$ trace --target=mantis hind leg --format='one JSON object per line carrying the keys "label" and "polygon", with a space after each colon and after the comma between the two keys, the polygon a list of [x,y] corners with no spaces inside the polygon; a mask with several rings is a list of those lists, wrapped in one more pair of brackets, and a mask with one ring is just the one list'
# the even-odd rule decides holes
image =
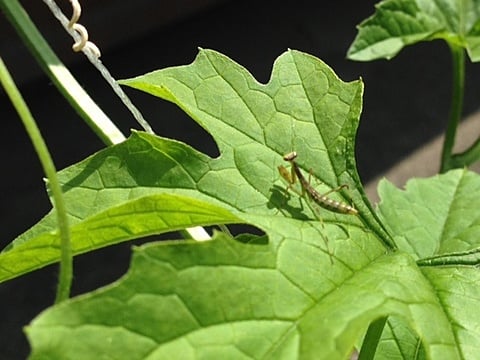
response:
{"label": "mantis hind leg", "polygon": [[[350,187],[346,184],[343,184],[339,186],[326,192],[327,193],[322,194],[322,196],[326,196],[332,193],[337,192],[345,188],[347,189]],[[311,184],[312,173],[312,169],[311,168],[309,172],[308,183]],[[322,182],[318,180],[316,181],[321,184],[322,184]]]}
{"label": "mantis hind leg", "polygon": [[345,188],[347,189],[349,188],[347,184],[343,184],[341,185],[336,188],[330,190],[323,194],[322,195],[322,196],[326,196],[334,192],[337,192]]}

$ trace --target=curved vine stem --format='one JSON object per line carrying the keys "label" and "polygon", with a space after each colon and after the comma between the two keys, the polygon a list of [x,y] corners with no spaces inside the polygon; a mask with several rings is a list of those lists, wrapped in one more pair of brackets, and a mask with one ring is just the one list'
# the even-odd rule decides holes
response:
{"label": "curved vine stem", "polygon": [[0,81],[20,117],[36,151],[48,180],[50,188],[52,192],[53,203],[56,210],[58,228],[60,239],[60,269],[59,280],[57,285],[56,304],[69,298],[73,274],[73,258],[70,240],[70,232],[69,228],[66,208],[59,180],[58,180],[55,167],[45,142],[35,121],[13,80],[1,57],[0,58]]}

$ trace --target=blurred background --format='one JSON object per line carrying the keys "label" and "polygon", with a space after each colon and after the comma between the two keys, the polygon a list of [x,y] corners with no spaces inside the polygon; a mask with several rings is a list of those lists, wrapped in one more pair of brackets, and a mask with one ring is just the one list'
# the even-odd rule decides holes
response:
{"label": "blurred background", "polygon": [[[288,48],[297,49],[315,55],[332,67],[342,80],[349,81],[362,78],[365,84],[364,104],[357,140],[357,163],[362,181],[366,183],[442,132],[447,120],[450,99],[451,77],[450,53],[445,43],[439,41],[408,47],[392,60],[366,63],[353,62],[346,59],[346,51],[356,35],[356,25],[374,12],[374,0],[354,1],[341,0],[328,2],[301,0],[294,2],[262,1],[192,0],[162,1],[146,0],[126,1],[112,0],[94,1],[81,1],[83,12],[79,22],[88,28],[90,39],[102,49],[102,61],[116,79],[128,78],[161,68],[192,63],[199,47],[217,50],[245,67],[261,82],[268,82],[274,60]],[[3,14],[0,18],[0,53],[16,80],[50,148],[58,170],[66,167],[103,148],[104,144],[94,135],[44,75]],[[4,92],[0,88],[0,114],[4,136],[0,144],[4,168],[1,178],[0,222],[2,226],[1,249],[37,221],[51,209],[43,184],[43,173],[36,155],[18,117]],[[30,350],[21,329],[41,311],[53,303],[58,266],[52,266],[0,285],[0,359],[24,359]],[[42,2],[23,1],[23,5],[58,55],[69,67],[76,78],[112,120],[127,134],[131,128],[139,127],[99,74],[84,57],[71,51],[72,40]],[[134,90],[125,90],[159,135],[179,139],[212,156],[218,155],[211,137],[174,105]],[[129,265],[131,242],[75,258],[74,294],[79,294],[109,283],[124,274]],[[480,76],[480,67],[468,63],[465,104],[465,114],[473,112],[478,106],[480,84],[468,80]],[[70,15],[69,3],[64,0],[60,6]]]}

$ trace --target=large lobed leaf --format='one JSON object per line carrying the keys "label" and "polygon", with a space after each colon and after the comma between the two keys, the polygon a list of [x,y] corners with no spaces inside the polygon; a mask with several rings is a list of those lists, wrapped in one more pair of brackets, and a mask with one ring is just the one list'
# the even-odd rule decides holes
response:
{"label": "large lobed leaf", "polygon": [[[476,332],[479,319],[465,317],[461,310],[479,306],[474,287],[463,282],[465,269],[476,275],[474,266],[460,268],[454,264],[448,264],[459,272],[461,284],[470,287],[461,292],[448,280],[445,266],[418,267],[411,251],[394,252],[395,246],[365,199],[355,167],[354,140],[361,108],[362,82],[343,83],[324,63],[313,57],[296,51],[289,51],[276,60],[269,84],[258,84],[245,69],[214,51],[201,50],[195,62],[190,65],[158,71],[124,82],[175,103],[212,134],[220,148],[220,158],[212,159],[183,144],[137,132],[125,143],[105,150],[60,173],[67,199],[74,237],[74,249],[78,253],[148,234],[158,233],[189,226],[219,223],[247,222],[263,230],[268,238],[243,237],[236,240],[217,234],[211,242],[171,242],[147,245],[136,250],[129,273],[111,286],[55,306],[39,316],[27,329],[34,359],[116,358],[120,359],[207,358],[286,358],[345,359],[371,322],[382,317],[395,316],[422,341],[426,355],[436,359],[458,359],[480,345]],[[283,163],[282,155],[293,150],[298,151],[300,167],[324,184],[316,187],[322,192],[347,183],[351,190],[331,195],[334,199],[353,202],[360,216],[344,215],[309,206],[291,191],[288,197],[275,167]],[[3,279],[58,260],[58,240],[52,213],[0,254],[0,264],[9,256],[20,263],[19,270],[2,267]],[[431,271],[446,272],[443,277],[433,278]],[[35,256],[23,260],[30,249]]]}
{"label": "large lobed leaf", "polygon": [[389,59],[393,57],[406,46],[422,41],[437,39],[443,39],[452,44],[464,47],[467,51],[472,61],[480,61],[480,0],[441,0],[437,1],[413,0],[385,0],[377,4],[375,14],[361,23],[358,27],[359,31],[354,41],[348,51],[348,57],[353,60],[366,61],[381,58]]}
{"label": "large lobed leaf", "polygon": [[[274,67],[271,81],[266,85],[259,84],[248,72],[227,58],[211,51],[202,51],[193,64],[152,73],[127,82],[132,86],[142,87],[177,103],[198,122],[212,133],[220,147],[221,157],[212,159],[181,143],[134,131],[129,140],[100,152],[60,173],[73,232],[72,245],[76,254],[134,238],[178,229],[184,227],[217,223],[250,222],[266,231],[269,223],[263,216],[277,214],[279,210],[286,214],[315,218],[313,213],[301,210],[303,203],[294,195],[287,204],[285,197],[285,186],[279,178],[277,166],[283,163],[282,155],[294,149],[299,153],[299,162],[307,174],[308,169],[326,185],[322,191],[347,183],[352,191],[342,194],[348,202],[351,198],[363,215],[359,218],[322,212],[324,222],[339,221],[358,226],[365,223],[387,243],[389,238],[364,200],[353,157],[354,139],[361,107],[362,84],[358,82],[344,83],[324,64],[315,58],[292,50],[278,59]],[[55,217],[53,212],[17,239],[0,254],[0,282],[59,260],[59,253]],[[162,204],[161,194],[166,193],[198,199],[188,211],[194,211],[197,206],[216,214],[210,219],[196,217],[178,222],[173,212],[165,211],[163,218],[153,211],[151,203]],[[117,208],[135,225],[128,227],[109,213]],[[218,205],[231,212],[218,212]],[[97,231],[92,233],[92,220]]]}
{"label": "large lobed leaf", "polygon": [[[244,244],[219,235],[214,241],[203,243],[152,244],[137,249],[129,274],[110,288],[72,300],[44,313],[27,329],[33,348],[32,359],[86,359],[107,357],[119,359],[295,359],[345,359],[368,322],[378,317],[394,314],[407,318],[425,338],[432,358],[456,358],[455,342],[448,321],[434,293],[410,257],[403,255],[380,255],[378,249],[371,260],[358,248],[355,265],[339,263],[333,266],[319,263],[322,253],[317,244],[286,238],[281,247]],[[344,247],[350,246],[345,238]],[[351,233],[352,238],[361,234]]]}

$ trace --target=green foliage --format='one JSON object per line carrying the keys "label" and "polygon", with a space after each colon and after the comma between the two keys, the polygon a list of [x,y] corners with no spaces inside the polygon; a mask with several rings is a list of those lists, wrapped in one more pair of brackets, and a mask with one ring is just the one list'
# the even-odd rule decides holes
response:
{"label": "green foliage", "polygon": [[[480,345],[478,330],[479,318],[475,311],[480,298],[476,284],[480,280],[476,262],[461,263],[478,245],[478,211],[466,200],[480,190],[478,175],[459,170],[433,179],[411,182],[405,192],[395,191],[390,184],[383,184],[379,219],[366,200],[355,168],[354,138],[361,109],[362,82],[343,83],[321,60],[293,50],[276,60],[269,84],[258,84],[245,69],[216,52],[202,50],[193,64],[150,73],[124,83],[174,102],[215,137],[221,155],[214,160],[179,142],[136,132],[124,143],[108,148],[59,173],[70,215],[73,251],[79,253],[146,235],[165,232],[191,226],[244,222],[264,230],[266,237],[243,236],[236,240],[218,232],[210,242],[174,241],[150,244],[136,249],[128,275],[111,285],[53,307],[36,318],[26,330],[32,346],[32,359],[72,359],[112,357],[120,359],[207,358],[292,358],[345,359],[360,340],[371,322],[390,316],[376,358],[385,358],[395,353],[411,359],[419,353],[434,359],[468,359]],[[52,212],[0,254],[4,280],[58,260],[58,241]],[[344,183],[351,188],[331,198],[351,202],[359,211],[359,216],[337,214],[318,208],[321,219],[292,191],[288,195],[277,171],[285,152],[298,151],[300,166],[324,184],[316,186],[320,193]],[[443,256],[441,265],[434,263],[434,256]],[[466,250],[468,255],[450,253]]]}
{"label": "green foliage", "polygon": [[406,46],[422,41],[430,41],[436,39],[442,39],[446,41],[452,54],[452,97],[448,123],[445,134],[441,158],[440,172],[445,172],[452,169],[466,167],[480,160],[480,138],[467,149],[461,153],[454,154],[453,151],[458,125],[461,119],[463,108],[465,73],[465,51],[469,54],[471,61],[476,62],[480,60],[480,0],[467,0],[463,1],[455,0],[427,1],[421,0],[386,0],[378,3],[375,14],[361,23],[358,27],[359,31],[346,56],[353,60],[366,61],[382,58],[391,59]]}
{"label": "green foliage", "polygon": [[480,61],[480,0],[447,0],[435,1],[413,0],[385,0],[378,3],[375,14],[360,24],[358,34],[348,52],[348,57],[353,60],[365,61],[382,58],[389,59],[393,57],[406,46],[422,41],[437,39],[443,39],[453,46],[464,47],[473,62]]}
{"label": "green foliage", "polygon": [[[215,231],[212,241],[172,240],[136,247],[128,274],[111,285],[51,307],[37,317],[26,329],[32,348],[31,359],[196,359],[347,359],[363,340],[359,359],[476,359],[480,343],[479,284],[480,244],[480,211],[475,201],[480,195],[480,177],[462,168],[433,178],[411,180],[403,192],[384,180],[379,187],[381,202],[376,212],[366,198],[356,169],[354,143],[362,106],[363,82],[344,82],[321,60],[297,51],[287,51],[276,60],[269,83],[260,85],[245,69],[219,53],[202,49],[193,64],[160,70],[121,83],[175,103],[215,138],[221,156],[213,159],[180,142],[136,131],[125,142],[108,148],[58,173],[66,204],[73,254],[79,254],[133,239],[191,227],[243,223],[258,227],[265,235],[242,234],[236,237]],[[479,160],[480,141],[462,154],[451,155],[463,99],[464,48],[474,62],[480,60],[480,1],[387,0],[379,3],[376,13],[359,26],[359,33],[347,55],[355,61],[394,57],[405,45],[432,39],[445,39],[453,52],[454,86],[451,114],[442,159],[442,171]],[[59,261],[61,253],[56,210],[52,211],[0,253],[0,283]],[[312,175],[312,184],[321,194],[345,184],[349,188],[328,195],[333,199],[353,204],[360,215],[338,214],[310,203],[297,184],[287,189],[277,171],[279,165],[287,166],[282,156],[296,150],[301,170]],[[47,68],[56,61],[17,1],[0,3]],[[107,130],[98,133],[113,143],[121,134]],[[86,116],[97,125],[104,116]]]}
{"label": "green foliage", "polygon": [[[406,190],[402,191],[385,181],[380,183],[379,191],[382,201],[379,205],[379,214],[382,221],[394,236],[395,242],[401,250],[409,253],[417,260],[436,256],[440,256],[455,252],[466,252],[478,248],[479,242],[478,235],[480,231],[480,209],[475,199],[480,198],[480,187],[478,181],[478,175],[466,170],[456,170],[442,176],[438,176],[428,179],[414,179],[409,181],[406,186]],[[395,204],[394,208],[390,204]]]}

